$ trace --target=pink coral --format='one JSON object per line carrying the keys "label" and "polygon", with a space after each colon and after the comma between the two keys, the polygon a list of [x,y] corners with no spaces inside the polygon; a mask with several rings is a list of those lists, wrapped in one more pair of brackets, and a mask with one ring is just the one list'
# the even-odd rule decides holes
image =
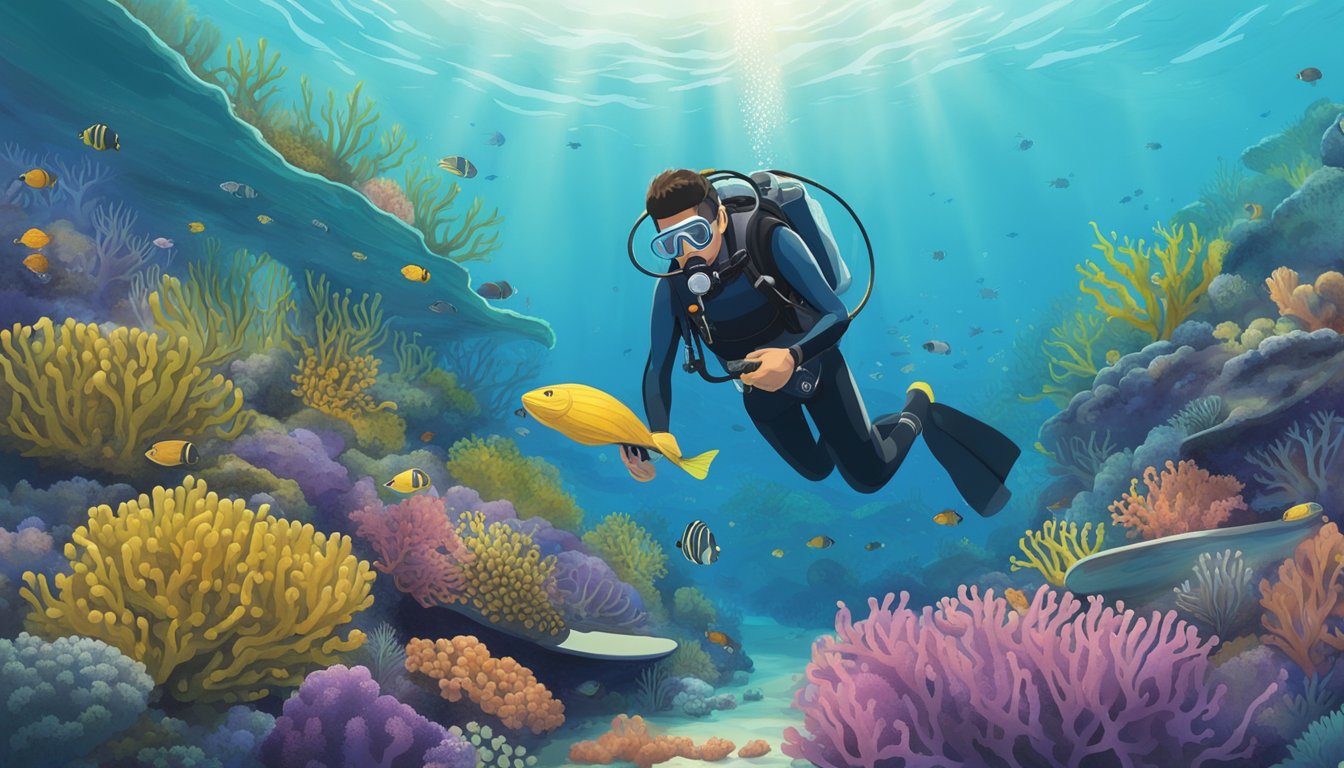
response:
{"label": "pink coral", "polygon": [[473,558],[447,514],[443,499],[421,494],[386,507],[378,503],[350,513],[350,518],[358,525],[357,534],[371,543],[380,558],[374,563],[377,569],[392,576],[398,589],[412,596],[422,605],[428,607],[465,602],[465,578],[463,567]]}
{"label": "pink coral", "polygon": [[1260,582],[1261,604],[1265,611],[1261,621],[1268,633],[1262,636],[1263,643],[1279,648],[1306,674],[1322,674],[1328,671],[1334,654],[1344,650],[1344,569],[1344,538],[1334,521],[1322,526],[1315,536],[1300,542],[1292,557],[1281,562],[1275,582],[1265,579]]}
{"label": "pink coral", "polygon": [[1132,481],[1130,490],[1109,506],[1114,524],[1129,527],[1128,538],[1139,536],[1146,540],[1183,533],[1214,528],[1225,522],[1233,511],[1248,509],[1239,492],[1245,487],[1235,477],[1210,474],[1191,461],[1181,461],[1178,466],[1167,460],[1165,470],[1159,475],[1155,466],[1144,470],[1143,481],[1149,490],[1146,497],[1138,493],[1138,479]]}
{"label": "pink coral", "polygon": [[1239,759],[1251,752],[1246,732],[1255,714],[1279,686],[1271,683],[1231,724],[1219,725],[1226,688],[1210,685],[1210,645],[1172,611],[1141,617],[1092,597],[1085,608],[1071,593],[1039,588],[1025,614],[1012,611],[1004,599],[962,585],[957,595],[917,612],[908,607],[909,594],[869,600],[870,618],[855,623],[843,602],[836,616],[836,636],[819,639],[794,706],[803,712],[808,735],[786,728],[783,753],[824,768],[866,768],[901,765],[943,766],[1032,765],[1199,766],[1211,761]]}
{"label": "pink coral", "polygon": [[358,190],[368,198],[376,207],[393,215],[410,225],[414,225],[414,207],[403,188],[396,181],[386,178],[374,178],[358,186]]}

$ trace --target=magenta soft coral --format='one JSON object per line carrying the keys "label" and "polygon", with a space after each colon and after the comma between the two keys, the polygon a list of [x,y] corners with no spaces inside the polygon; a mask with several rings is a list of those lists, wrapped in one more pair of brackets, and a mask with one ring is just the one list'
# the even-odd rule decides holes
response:
{"label": "magenta soft coral", "polygon": [[856,622],[842,602],[836,620],[836,635],[816,642],[805,686],[794,699],[809,735],[787,728],[783,752],[825,768],[933,766],[1081,765],[1098,759],[1124,768],[1155,765],[1198,766],[1210,761],[1238,759],[1251,753],[1246,731],[1255,713],[1278,687],[1272,683],[1254,702],[1235,727],[1218,729],[1215,724],[1226,691],[1210,688],[1210,645],[1172,611],[1145,618],[1109,607],[1092,597],[1085,609],[1075,596],[1041,587],[1024,616],[1012,611],[1003,599],[962,586],[958,594],[918,613],[908,607],[909,594],[869,600],[870,618]]}
{"label": "magenta soft coral", "polygon": [[396,587],[427,607],[463,602],[466,598],[462,591],[465,582],[462,567],[471,557],[447,513],[444,501],[438,497],[419,494],[386,507],[379,504],[349,513],[358,527],[357,534],[369,542],[379,556],[374,567],[392,576]]}

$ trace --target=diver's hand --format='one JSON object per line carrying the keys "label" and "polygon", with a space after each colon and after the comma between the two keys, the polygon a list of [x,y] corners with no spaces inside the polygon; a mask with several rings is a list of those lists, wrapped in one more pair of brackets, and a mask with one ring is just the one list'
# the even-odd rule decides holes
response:
{"label": "diver's hand", "polygon": [[648,482],[656,477],[656,468],[648,456],[647,452],[636,446],[620,445],[621,460],[632,477],[639,482]]}
{"label": "diver's hand", "polygon": [[742,374],[740,379],[743,384],[769,392],[777,391],[786,385],[796,369],[793,356],[788,349],[776,348],[763,348],[750,353],[744,359],[762,363],[757,370]]}

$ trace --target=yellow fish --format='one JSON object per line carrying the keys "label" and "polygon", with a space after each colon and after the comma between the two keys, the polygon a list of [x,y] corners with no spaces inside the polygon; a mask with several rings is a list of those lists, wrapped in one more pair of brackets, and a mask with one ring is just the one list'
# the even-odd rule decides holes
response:
{"label": "yellow fish", "polygon": [[272,218],[264,214],[261,214],[256,217],[257,221],[264,225],[272,222],[274,220]]}
{"label": "yellow fish", "polygon": [[49,262],[45,255],[39,252],[28,255],[23,261],[24,266],[37,275],[44,275],[48,272],[49,266]]}
{"label": "yellow fish", "polygon": [[363,261],[367,259],[367,257],[364,253],[357,251],[353,251],[351,255],[355,260],[359,261]]}
{"label": "yellow fish", "polygon": [[1117,363],[1121,356],[1120,352],[1115,349],[1107,351],[1105,359],[1108,365],[1113,365]]}
{"label": "yellow fish", "polygon": [[1284,512],[1281,520],[1288,521],[1300,520],[1323,512],[1323,508],[1320,504],[1313,502],[1308,502],[1293,506]]}
{"label": "yellow fish", "polygon": [[955,526],[962,522],[964,518],[954,510],[947,509],[934,515],[932,519],[935,523],[946,526]]}
{"label": "yellow fish", "polygon": [[34,168],[21,175],[17,178],[32,188],[39,189],[54,187],[57,182],[57,177],[44,169],[40,168]]}
{"label": "yellow fish", "polygon": [[783,558],[785,555],[785,551],[781,548],[777,548],[771,551],[771,555],[776,558]]}
{"label": "yellow fish", "polygon": [[631,445],[658,451],[675,465],[701,481],[706,477],[717,450],[711,450],[690,458],[683,455],[675,437],[667,432],[651,432],[631,410],[611,395],[591,387],[579,384],[559,384],[534,390],[523,395],[522,401],[525,411],[539,422],[584,445]]}
{"label": "yellow fish", "polygon": [[1263,209],[1261,205],[1254,203],[1248,203],[1243,206],[1243,208],[1250,220],[1256,220],[1260,219],[1263,213]]}
{"label": "yellow fish", "polygon": [[184,440],[163,440],[153,444],[145,454],[146,458],[155,463],[167,467],[174,467],[184,465],[195,465],[199,460],[199,453],[193,444]]}
{"label": "yellow fish", "polygon": [[187,227],[190,233],[198,233],[203,232],[205,228],[204,224],[198,221],[190,222]]}
{"label": "yellow fish", "polygon": [[835,540],[828,536],[824,535],[818,535],[807,541],[805,545],[811,548],[822,549],[831,547],[835,544]]}
{"label": "yellow fish", "polygon": [[87,145],[98,151],[104,151],[109,148],[119,151],[120,147],[119,136],[105,124],[97,123],[81,131],[77,136]]}
{"label": "yellow fish", "polygon": [[401,274],[408,280],[423,283],[430,280],[430,272],[424,268],[417,265],[409,264],[400,269]]}
{"label": "yellow fish", "polygon": [[30,228],[20,237],[12,241],[16,244],[22,244],[31,249],[38,249],[42,248],[52,241],[50,236],[42,230],[35,228]]}
{"label": "yellow fish", "polygon": [[1005,591],[1005,597],[1011,608],[1020,614],[1025,614],[1029,607],[1029,603],[1023,591],[1013,588],[1007,588]]}
{"label": "yellow fish", "polygon": [[383,485],[388,488],[400,494],[407,495],[423,490],[430,486],[430,479],[426,473],[419,469],[408,469],[398,474],[391,480]]}

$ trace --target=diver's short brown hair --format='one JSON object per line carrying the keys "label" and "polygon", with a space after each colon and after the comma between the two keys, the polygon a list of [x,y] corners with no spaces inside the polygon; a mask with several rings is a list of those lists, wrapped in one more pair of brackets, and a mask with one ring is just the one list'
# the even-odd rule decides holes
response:
{"label": "diver's short brown hair", "polygon": [[663,171],[651,181],[646,197],[646,211],[655,220],[669,217],[690,208],[696,208],[699,214],[711,220],[718,215],[719,203],[718,195],[710,181],[698,172],[686,169]]}

